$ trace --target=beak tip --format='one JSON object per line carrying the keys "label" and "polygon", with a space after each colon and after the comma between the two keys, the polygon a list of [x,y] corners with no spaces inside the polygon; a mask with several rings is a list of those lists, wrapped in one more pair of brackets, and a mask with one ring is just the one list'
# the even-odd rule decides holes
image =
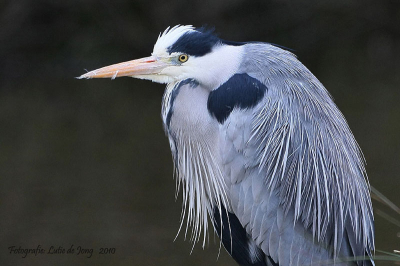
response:
{"label": "beak tip", "polygon": [[94,75],[93,71],[89,71],[91,72],[88,72],[78,77],[75,78],[77,79],[92,79],[93,75]]}

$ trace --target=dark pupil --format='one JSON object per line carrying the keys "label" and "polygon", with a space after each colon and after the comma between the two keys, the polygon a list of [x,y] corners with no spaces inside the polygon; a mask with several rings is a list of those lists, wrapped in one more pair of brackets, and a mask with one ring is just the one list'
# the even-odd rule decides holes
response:
{"label": "dark pupil", "polygon": [[181,61],[182,61],[186,60],[186,56],[185,55],[181,55]]}

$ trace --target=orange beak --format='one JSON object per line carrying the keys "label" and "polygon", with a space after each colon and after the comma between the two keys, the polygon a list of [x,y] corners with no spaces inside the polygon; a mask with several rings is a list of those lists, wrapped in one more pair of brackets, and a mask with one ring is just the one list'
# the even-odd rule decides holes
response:
{"label": "orange beak", "polygon": [[145,58],[124,62],[100,68],[81,75],[78,79],[82,79],[84,78],[88,79],[95,78],[109,78],[114,79],[118,77],[122,77],[126,76],[133,77],[144,77],[147,75],[156,75],[160,73],[168,64],[164,62],[159,60],[155,56],[151,56]]}

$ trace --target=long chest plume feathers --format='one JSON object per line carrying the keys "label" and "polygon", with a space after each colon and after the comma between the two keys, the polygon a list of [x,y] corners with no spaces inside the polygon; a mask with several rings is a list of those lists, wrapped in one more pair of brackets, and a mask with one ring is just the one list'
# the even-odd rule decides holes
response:
{"label": "long chest plume feathers", "polygon": [[[208,216],[213,214],[215,206],[222,212],[222,206],[229,206],[228,197],[226,193],[226,188],[219,164],[220,159],[215,151],[216,143],[218,140],[218,134],[214,133],[219,129],[217,123],[212,121],[212,117],[208,113],[206,105],[207,97],[207,92],[203,90],[199,84],[193,80],[185,80],[176,84],[170,84],[164,94],[163,101],[162,114],[165,130],[168,136],[173,156],[174,165],[177,184],[177,193],[182,188],[183,203],[181,224],[180,231],[186,217],[186,235],[188,227],[192,227],[192,234],[191,241],[197,242],[203,232],[203,246],[205,245],[208,225]],[[196,111],[191,112],[187,109],[197,104],[199,108],[193,107]]]}

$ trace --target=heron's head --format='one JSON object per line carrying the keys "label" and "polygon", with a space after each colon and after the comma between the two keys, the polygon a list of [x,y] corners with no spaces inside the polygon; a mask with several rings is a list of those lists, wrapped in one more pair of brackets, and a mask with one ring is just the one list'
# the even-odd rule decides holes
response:
{"label": "heron's head", "polygon": [[231,77],[237,70],[241,60],[242,50],[240,45],[229,45],[209,31],[202,29],[197,29],[192,26],[178,26],[171,28],[167,28],[159,37],[155,45],[151,56],[139,59],[116,64],[91,71],[78,78],[112,78],[127,76],[141,79],[145,79],[160,83],[172,83],[187,79],[193,79],[211,89],[216,87]]}

